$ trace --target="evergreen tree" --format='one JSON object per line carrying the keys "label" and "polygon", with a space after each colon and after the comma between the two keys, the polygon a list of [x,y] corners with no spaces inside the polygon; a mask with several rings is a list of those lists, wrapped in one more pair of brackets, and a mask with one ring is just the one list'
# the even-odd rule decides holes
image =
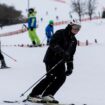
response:
{"label": "evergreen tree", "polygon": [[13,24],[20,23],[22,18],[23,18],[22,13],[21,15],[21,11],[17,10],[12,6],[8,6],[5,4],[0,4],[0,26],[8,25]]}

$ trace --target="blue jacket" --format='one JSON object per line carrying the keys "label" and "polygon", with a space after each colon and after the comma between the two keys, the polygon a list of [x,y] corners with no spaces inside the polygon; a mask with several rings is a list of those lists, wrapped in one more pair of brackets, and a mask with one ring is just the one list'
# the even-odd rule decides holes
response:
{"label": "blue jacket", "polygon": [[36,18],[35,13],[30,13],[32,14],[28,14],[28,26],[29,30],[31,28],[36,28]]}
{"label": "blue jacket", "polygon": [[54,29],[52,25],[49,24],[46,28],[45,30],[47,38],[51,38],[51,37],[54,33]]}

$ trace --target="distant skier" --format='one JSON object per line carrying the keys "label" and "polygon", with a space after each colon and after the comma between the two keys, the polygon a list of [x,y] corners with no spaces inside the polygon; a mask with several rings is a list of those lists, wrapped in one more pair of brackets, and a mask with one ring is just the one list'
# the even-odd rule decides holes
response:
{"label": "distant skier", "polygon": [[28,28],[29,36],[31,40],[33,45],[36,46],[40,45],[41,44],[40,41],[39,37],[37,36],[36,29],[37,28],[36,23],[36,14],[37,12],[33,10],[35,9],[31,8],[28,10]]}
{"label": "distant skier", "polygon": [[[37,84],[29,95],[28,98],[29,101],[35,102],[39,101],[50,102],[54,102],[58,103],[58,101],[54,99],[54,96],[56,93],[58,91],[65,81],[67,76],[71,75],[73,70],[73,57],[76,50],[77,42],[77,40],[75,36],[79,31],[81,27],[81,25],[74,21],[73,21],[64,29],[58,30],[53,36],[50,42],[49,46],[45,55],[44,60],[46,67],[47,74],[45,78]],[[57,64],[57,65],[54,69],[53,67]],[[59,63],[58,63],[59,61],[63,61]],[[53,69],[51,72],[50,70],[53,68]]]}
{"label": "distant skier", "polygon": [[53,28],[54,23],[53,20],[50,20],[49,23],[45,29],[45,31],[47,39],[47,45],[49,45],[52,35],[53,37],[54,31],[54,26]]}
{"label": "distant skier", "polygon": [[1,65],[1,69],[6,68],[7,68],[4,57],[2,53],[1,52],[0,50],[0,57]]}

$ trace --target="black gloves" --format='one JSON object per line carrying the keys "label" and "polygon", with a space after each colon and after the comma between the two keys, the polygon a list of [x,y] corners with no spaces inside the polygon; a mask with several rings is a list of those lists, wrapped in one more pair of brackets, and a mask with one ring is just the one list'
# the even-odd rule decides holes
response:
{"label": "black gloves", "polygon": [[67,71],[65,72],[66,74],[66,76],[68,76],[72,74],[73,68],[73,62],[71,61],[72,62],[68,62],[67,65]]}

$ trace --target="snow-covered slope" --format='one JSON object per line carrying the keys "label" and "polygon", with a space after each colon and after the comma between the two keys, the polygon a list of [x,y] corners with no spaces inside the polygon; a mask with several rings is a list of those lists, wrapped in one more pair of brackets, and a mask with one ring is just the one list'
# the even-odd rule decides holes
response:
{"label": "snow-covered slope", "polygon": [[[93,20],[95,21],[85,22],[81,22],[82,26],[81,30],[76,37],[80,40],[83,41],[88,40],[93,43],[95,38],[98,40],[99,44],[95,44],[87,46],[78,46],[77,49],[74,60],[74,71],[72,75],[68,77],[67,76],[67,81],[65,83],[55,96],[55,98],[59,100],[62,103],[74,103],[78,105],[78,103],[90,105],[104,105],[105,103],[105,99],[104,101],[105,93],[104,95],[105,89],[105,81],[104,83],[105,75],[105,64],[104,66],[105,59],[105,55],[104,57],[105,51],[105,37],[104,35],[105,31],[104,26],[105,28],[105,20]],[[32,48],[18,47],[10,47],[2,46],[2,51],[4,52],[13,58],[17,60],[17,62],[14,61],[4,54],[6,61],[7,65],[11,67],[10,69],[6,69],[0,70],[0,101],[5,100],[21,100],[27,97],[31,90],[22,97],[19,96],[25,91],[35,82],[42,76],[45,74],[45,66],[43,62],[43,58],[47,48],[47,46],[41,47]],[[31,43],[27,32],[25,32],[25,33],[13,36],[3,37],[0,38],[1,40],[1,44],[4,45],[26,44],[30,44]],[[45,37],[44,32],[44,25],[40,26],[39,28],[38,26],[37,32],[42,41]],[[10,29],[16,30],[18,26],[19,27],[22,28],[22,25],[17,25],[15,26],[11,26],[5,27],[1,30],[0,31],[5,32],[4,30],[10,31]],[[59,26],[55,27],[55,31],[61,28],[63,28],[67,25],[62,25],[64,26]],[[46,43],[46,39],[45,38],[44,43]]]}
{"label": "snow-covered slope", "polygon": [[[74,59],[74,70],[72,75],[68,77],[65,83],[58,92],[55,96],[55,98],[59,100],[62,103],[69,103],[67,104],[73,103],[77,105],[81,105],[85,104],[90,105],[104,105],[105,103],[105,85],[104,81],[105,77],[105,64],[104,66],[105,59],[105,55],[104,57],[105,51],[105,20],[99,19],[100,20],[96,20],[84,22],[81,23],[82,27],[80,31],[76,36],[79,41],[85,42],[87,39],[93,45],[85,46],[78,46],[77,49]],[[43,62],[43,58],[45,54],[47,47],[48,46],[32,48],[22,47],[16,47],[13,45],[24,44],[31,44],[31,42],[28,36],[28,32],[24,33],[12,36],[0,37],[1,44],[4,45],[8,45],[6,46],[2,46],[1,48],[3,52],[7,65],[11,67],[10,69],[0,69],[0,105],[3,105],[2,101],[5,100],[20,100],[25,99],[30,92],[31,90],[28,92],[22,97],[19,96],[23,93],[34,83],[42,76],[46,73],[45,66]],[[46,39],[44,29],[45,31],[45,26],[47,25],[49,20],[52,19],[56,22],[68,20],[70,19],[69,14],[69,5],[62,3],[57,2],[53,0],[34,0],[30,2],[30,6],[35,8],[37,11],[37,16],[38,26],[37,33],[41,40],[41,42],[46,43]],[[18,25],[6,26],[1,29],[0,30],[0,34],[14,31],[23,28],[23,23]],[[17,4],[19,3],[19,8],[23,7],[21,8],[27,8],[27,5],[26,0],[24,0],[20,3],[25,5],[21,5],[20,5],[19,0]],[[66,27],[66,23],[65,25],[58,26],[60,25],[54,27],[55,31],[59,29],[64,28]],[[94,44],[94,39],[97,39],[98,43],[99,44]],[[9,0],[4,0],[10,4]],[[16,0],[15,1],[11,4],[16,4]],[[57,21],[56,16],[60,16],[59,17]],[[26,14],[26,10],[24,9],[24,13]],[[43,18],[43,21],[41,21],[41,18]],[[67,0],[64,1],[68,2]],[[15,59],[16,61],[12,60]]]}

